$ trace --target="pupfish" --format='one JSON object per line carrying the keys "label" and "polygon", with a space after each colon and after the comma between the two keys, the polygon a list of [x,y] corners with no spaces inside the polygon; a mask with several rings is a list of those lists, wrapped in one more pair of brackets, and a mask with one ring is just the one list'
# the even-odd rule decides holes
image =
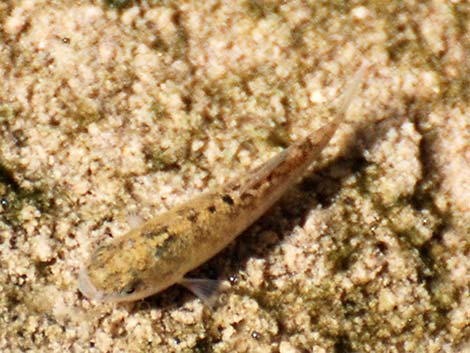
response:
{"label": "pupfish", "polygon": [[327,107],[325,119],[330,122],[311,133],[305,138],[295,143],[264,163],[238,178],[170,209],[122,236],[114,239],[96,249],[92,254],[88,263],[79,272],[79,290],[88,298],[99,301],[114,302],[135,301],[159,292],[177,283],[187,286],[197,294],[204,294],[207,281],[186,279],[185,274],[204,263],[222,250],[261,216],[292,186],[302,178],[309,167],[320,157],[344,119],[349,106],[371,65],[364,63],[347,85],[338,102]]}

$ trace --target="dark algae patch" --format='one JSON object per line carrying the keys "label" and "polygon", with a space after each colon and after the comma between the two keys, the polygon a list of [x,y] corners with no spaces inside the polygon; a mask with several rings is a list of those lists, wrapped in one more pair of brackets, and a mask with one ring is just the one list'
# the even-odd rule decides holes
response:
{"label": "dark algae patch", "polygon": [[47,191],[40,188],[26,189],[20,186],[16,181],[10,168],[5,167],[5,165],[0,164],[0,196],[3,210],[2,215],[7,222],[17,226],[21,224],[21,219],[19,218],[19,214],[26,205],[32,205],[40,211],[44,213],[50,213],[54,208],[54,196]]}
{"label": "dark algae patch", "polygon": [[122,9],[130,6],[134,4],[134,0],[105,0],[105,4],[111,8],[120,9]]}

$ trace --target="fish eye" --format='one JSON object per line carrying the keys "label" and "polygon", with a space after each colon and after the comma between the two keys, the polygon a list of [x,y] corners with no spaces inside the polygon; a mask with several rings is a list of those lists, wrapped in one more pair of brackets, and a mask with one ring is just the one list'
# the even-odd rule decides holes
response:
{"label": "fish eye", "polygon": [[120,294],[123,295],[129,295],[134,293],[141,282],[140,280],[135,280],[128,283],[120,290]]}

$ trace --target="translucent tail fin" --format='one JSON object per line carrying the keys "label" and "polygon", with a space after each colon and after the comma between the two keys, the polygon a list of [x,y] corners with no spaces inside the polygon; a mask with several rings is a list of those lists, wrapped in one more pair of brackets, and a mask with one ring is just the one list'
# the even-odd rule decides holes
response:
{"label": "translucent tail fin", "polygon": [[336,109],[336,115],[335,120],[338,120],[345,115],[360,87],[364,81],[370,71],[372,67],[372,63],[368,61],[364,61],[359,69],[352,78],[347,84],[343,92],[339,98],[335,100],[333,105]]}

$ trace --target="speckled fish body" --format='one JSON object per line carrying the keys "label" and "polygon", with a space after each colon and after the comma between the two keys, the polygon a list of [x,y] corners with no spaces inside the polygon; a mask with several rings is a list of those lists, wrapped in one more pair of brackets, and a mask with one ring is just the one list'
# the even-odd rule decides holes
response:
{"label": "speckled fish body", "polygon": [[[204,193],[185,203],[177,206],[124,235],[96,249],[92,255],[89,264],[80,271],[79,288],[85,296],[97,300],[117,302],[137,300],[158,292],[180,281],[186,273],[205,262],[224,248],[271,207],[284,193],[290,187],[302,177],[309,166],[318,158],[333,136],[351,98],[345,97],[346,103],[339,109],[329,111],[334,117],[333,121],[312,133],[306,138],[292,145],[243,177],[209,192]],[[353,93],[351,89],[345,95]]]}

